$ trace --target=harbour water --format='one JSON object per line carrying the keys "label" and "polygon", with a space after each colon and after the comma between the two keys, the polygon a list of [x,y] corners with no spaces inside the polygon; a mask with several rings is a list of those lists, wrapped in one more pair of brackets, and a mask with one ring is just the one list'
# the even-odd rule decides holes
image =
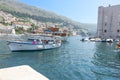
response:
{"label": "harbour water", "polygon": [[4,68],[23,65],[28,65],[32,67],[34,69],[47,77],[51,80],[120,80],[120,53],[115,52],[115,43],[109,44],[110,43],[92,42],[82,42],[80,41],[81,37],[79,36],[73,36],[68,38],[68,42],[63,43],[61,47],[56,49],[40,51],[20,52],[11,52],[9,49],[5,40],[5,37],[1,37],[0,40],[0,68]]}

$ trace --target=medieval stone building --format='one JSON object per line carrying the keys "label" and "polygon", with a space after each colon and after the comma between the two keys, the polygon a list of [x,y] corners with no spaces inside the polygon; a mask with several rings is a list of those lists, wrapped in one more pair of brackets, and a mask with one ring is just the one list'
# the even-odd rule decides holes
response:
{"label": "medieval stone building", "polygon": [[120,38],[120,5],[116,5],[112,6],[108,5],[110,6],[106,7],[100,6],[98,9],[98,17],[97,32],[97,37],[108,39],[106,38],[114,38],[112,39]]}

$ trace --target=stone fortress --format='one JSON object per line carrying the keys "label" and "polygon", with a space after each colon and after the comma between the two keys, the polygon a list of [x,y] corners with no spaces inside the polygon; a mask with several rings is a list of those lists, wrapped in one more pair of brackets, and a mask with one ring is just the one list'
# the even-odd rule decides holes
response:
{"label": "stone fortress", "polygon": [[106,39],[110,38],[115,39],[120,39],[120,5],[114,5],[112,6],[110,5],[106,7],[100,6],[98,9],[98,17],[97,32],[97,37]]}

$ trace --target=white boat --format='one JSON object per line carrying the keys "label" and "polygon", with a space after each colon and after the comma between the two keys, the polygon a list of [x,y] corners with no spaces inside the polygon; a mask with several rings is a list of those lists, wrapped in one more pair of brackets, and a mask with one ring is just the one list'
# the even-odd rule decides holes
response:
{"label": "white boat", "polygon": [[8,43],[8,45],[11,51],[26,51],[37,50],[41,50],[50,49],[57,48],[61,46],[61,40],[56,40],[51,38],[49,39],[45,38],[43,39],[34,39],[32,40],[31,38],[31,41],[7,41]]}
{"label": "white boat", "polygon": [[113,39],[106,39],[106,42],[113,42]]}
{"label": "white boat", "polygon": [[95,42],[96,41],[97,42],[101,42],[103,40],[100,38],[96,38]]}
{"label": "white boat", "polygon": [[82,37],[81,41],[89,41],[89,38],[87,37],[83,38]]}

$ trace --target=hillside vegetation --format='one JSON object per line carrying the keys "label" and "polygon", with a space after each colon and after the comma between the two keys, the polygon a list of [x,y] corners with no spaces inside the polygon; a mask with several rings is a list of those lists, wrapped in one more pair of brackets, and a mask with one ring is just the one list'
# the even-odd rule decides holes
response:
{"label": "hillside vegetation", "polygon": [[16,17],[21,18],[22,18],[26,19],[31,18],[37,21],[43,22],[44,23],[48,22],[50,23],[57,24],[61,27],[65,27],[63,26],[71,28],[74,30],[80,31],[85,30],[87,31],[89,29],[84,28],[85,26],[83,28],[83,23],[81,26],[81,23],[74,21],[66,17],[59,15],[58,15],[53,12],[48,11],[38,8],[37,8],[33,6],[28,5],[17,1],[18,0],[0,0],[0,10],[4,11],[5,12],[9,13]]}

